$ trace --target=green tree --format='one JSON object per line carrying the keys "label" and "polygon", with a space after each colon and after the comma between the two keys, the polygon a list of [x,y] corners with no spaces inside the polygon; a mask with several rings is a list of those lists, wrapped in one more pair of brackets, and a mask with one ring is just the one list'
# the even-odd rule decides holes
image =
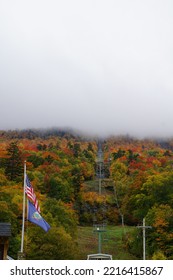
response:
{"label": "green tree", "polygon": [[7,154],[8,158],[6,159],[5,174],[9,180],[13,180],[16,181],[21,180],[21,177],[23,173],[23,160],[22,153],[19,148],[17,144],[17,142],[11,142],[7,149]]}
{"label": "green tree", "polygon": [[173,226],[173,210],[169,205],[165,205],[161,204],[161,205],[156,204],[149,210],[147,215],[146,218],[146,222],[152,226],[152,231],[151,229],[148,233],[148,237],[147,239],[150,246],[148,246],[150,250],[150,255],[156,254],[159,250],[163,253],[166,258],[171,259],[172,259],[173,255],[173,234],[172,230]]}
{"label": "green tree", "polygon": [[27,160],[33,164],[34,168],[36,168],[44,163],[44,159],[42,157],[35,154],[33,154],[29,156]]}
{"label": "green tree", "polygon": [[57,227],[62,226],[63,226],[67,233],[68,233],[75,239],[77,231],[77,225],[78,221],[77,216],[75,212],[71,207],[66,205],[65,203],[60,200],[56,200],[55,198],[48,198],[44,204],[44,212],[47,217],[47,214],[49,219],[48,222],[49,222],[50,219],[50,225]]}
{"label": "green tree", "polygon": [[71,172],[71,180],[74,190],[74,195],[75,199],[77,199],[79,195],[81,185],[84,181],[84,179],[81,167],[80,168],[79,164],[74,164],[76,165],[73,165]]}
{"label": "green tree", "polygon": [[171,172],[164,172],[159,174],[148,176],[146,182],[144,182],[140,189],[137,190],[136,193],[131,196],[130,201],[131,205],[133,203],[134,206],[132,211],[134,216],[139,219],[143,219],[143,217],[147,215],[148,211],[156,204],[161,205],[161,204],[165,204],[169,205],[173,208],[173,173]]}
{"label": "green tree", "polygon": [[162,251],[159,250],[153,254],[152,259],[153,260],[166,260],[167,259]]}
{"label": "green tree", "polygon": [[0,222],[7,222],[11,223],[11,234],[8,252],[9,255],[15,259],[17,259],[17,253],[19,250],[20,244],[20,240],[18,237],[19,229],[21,228],[20,225],[20,220],[18,219],[19,215],[18,208],[16,204],[12,203],[10,195],[10,193],[3,194],[3,192],[1,192],[1,199],[4,199],[7,194],[8,196],[8,202],[6,201],[0,200]]}
{"label": "green tree", "polygon": [[88,149],[87,147],[88,151],[94,152],[93,147],[91,143],[88,143]]}
{"label": "green tree", "polygon": [[29,222],[28,229],[28,241],[26,250],[27,252],[27,259],[36,259],[41,260],[45,259],[50,260],[64,260],[69,259],[69,260],[77,258],[78,247],[76,242],[77,234],[77,217],[74,211],[70,205],[67,205],[60,200],[50,198],[46,200],[43,206],[43,216],[50,225],[51,226],[50,230],[46,233],[39,227]]}
{"label": "green tree", "polygon": [[11,216],[12,214],[9,208],[9,206],[7,202],[5,201],[0,201],[0,222],[10,222],[11,220]]}
{"label": "green tree", "polygon": [[75,143],[73,148],[74,154],[75,157],[79,157],[80,151],[81,153],[81,148],[79,143]]}
{"label": "green tree", "polygon": [[49,196],[53,198],[60,199],[65,202],[68,202],[72,200],[73,196],[73,189],[68,182],[68,181],[57,176],[56,177],[52,176],[48,181],[47,183],[49,187],[48,197]]}
{"label": "green tree", "polygon": [[120,147],[119,150],[116,152],[112,153],[114,161],[115,160],[117,160],[119,158],[123,157],[125,155],[125,151],[123,149],[122,151]]}
{"label": "green tree", "polygon": [[134,228],[129,234],[128,238],[126,242],[127,242],[127,247],[129,252],[133,255],[140,259],[142,259],[143,256],[142,255],[143,250],[142,237],[142,233],[141,229]]}
{"label": "green tree", "polygon": [[136,161],[139,155],[138,153],[134,153],[130,148],[128,151],[128,156],[127,154],[128,161],[129,163],[133,161]]}
{"label": "green tree", "polygon": [[53,227],[46,233],[40,228],[34,225],[33,224],[28,231],[27,257],[27,259],[44,260],[71,260],[76,259],[77,255],[77,245],[74,241],[72,237],[68,234],[62,226],[58,227],[59,228]]}

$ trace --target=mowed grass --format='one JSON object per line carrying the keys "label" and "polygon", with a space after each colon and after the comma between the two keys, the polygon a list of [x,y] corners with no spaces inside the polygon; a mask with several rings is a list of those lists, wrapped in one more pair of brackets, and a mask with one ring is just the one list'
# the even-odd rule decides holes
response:
{"label": "mowed grass", "polygon": [[[124,228],[120,226],[106,226],[106,231],[102,233],[101,238],[102,242],[101,243],[101,252],[107,254],[111,254],[115,260],[131,260],[136,259],[134,256],[129,253],[126,247],[125,242],[125,238],[127,238],[129,232],[133,230],[133,227],[124,227]],[[89,254],[93,254],[98,253],[98,233],[94,232],[94,228],[91,226],[87,226],[81,227],[82,226],[78,227],[78,238],[79,252],[78,259],[85,260],[87,259],[87,255]]]}

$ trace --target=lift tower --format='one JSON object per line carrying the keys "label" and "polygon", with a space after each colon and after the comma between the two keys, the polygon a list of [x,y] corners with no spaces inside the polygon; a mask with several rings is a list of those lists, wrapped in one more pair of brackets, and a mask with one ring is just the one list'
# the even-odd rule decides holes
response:
{"label": "lift tower", "polygon": [[105,224],[95,224],[94,227],[94,232],[98,234],[98,253],[96,254],[91,254],[87,256],[87,259],[90,260],[112,260],[112,255],[106,254],[104,254],[100,251],[102,251],[102,235],[105,231],[106,233]]}
{"label": "lift tower", "polygon": [[96,162],[96,175],[98,179],[98,186],[99,194],[100,196],[102,192],[101,188],[102,190],[102,180],[104,177],[104,163],[103,156],[102,145],[100,141],[98,141],[98,150]]}

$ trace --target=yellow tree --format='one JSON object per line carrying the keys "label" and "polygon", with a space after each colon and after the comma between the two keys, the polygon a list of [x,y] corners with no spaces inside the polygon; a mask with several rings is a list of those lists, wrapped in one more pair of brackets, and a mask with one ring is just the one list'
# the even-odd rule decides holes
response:
{"label": "yellow tree", "polygon": [[112,180],[113,178],[114,186],[114,190],[115,198],[118,210],[121,217],[121,221],[123,226],[124,226],[124,216],[126,208],[126,204],[128,195],[129,187],[129,182],[130,184],[128,173],[128,169],[126,165],[118,160],[116,162],[115,160],[111,166],[111,171],[110,169]]}

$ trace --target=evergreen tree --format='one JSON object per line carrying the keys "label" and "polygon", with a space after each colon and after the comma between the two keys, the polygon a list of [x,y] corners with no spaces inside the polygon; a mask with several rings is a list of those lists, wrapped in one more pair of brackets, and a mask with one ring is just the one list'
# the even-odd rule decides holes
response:
{"label": "evergreen tree", "polygon": [[17,142],[12,142],[7,149],[7,154],[8,158],[6,159],[5,174],[6,175],[8,179],[16,181],[20,178],[23,173],[23,165],[22,154],[17,144]]}
{"label": "evergreen tree", "polygon": [[75,143],[73,148],[74,154],[75,157],[79,157],[80,151],[81,153],[81,148],[79,143]]}

